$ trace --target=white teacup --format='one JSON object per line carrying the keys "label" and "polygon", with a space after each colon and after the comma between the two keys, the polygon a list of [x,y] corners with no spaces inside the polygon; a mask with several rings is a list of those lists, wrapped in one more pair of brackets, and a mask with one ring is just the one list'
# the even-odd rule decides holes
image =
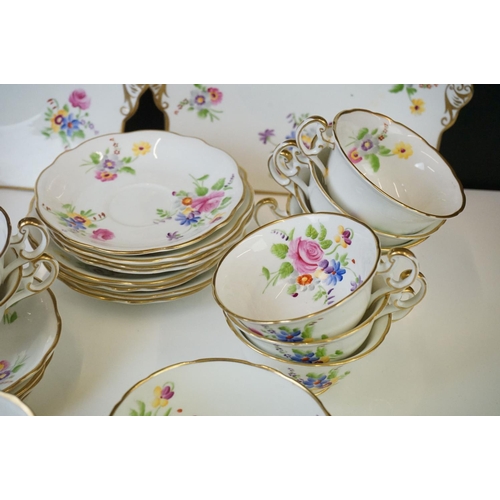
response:
{"label": "white teacup", "polygon": [[[267,224],[252,232],[231,248],[221,261],[214,276],[213,287],[214,297],[222,309],[240,321],[246,328],[257,330],[273,325],[302,330],[312,321],[316,321],[315,337],[333,336],[353,328],[360,320],[369,306],[377,299],[387,293],[400,293],[413,283],[419,272],[419,264],[414,255],[407,249],[392,250],[382,257],[379,241],[373,231],[366,225],[347,215],[317,213],[319,214],[303,214]],[[384,286],[373,290],[373,282],[376,276],[384,276]],[[405,278],[400,278],[401,267],[406,267]]]}
{"label": "white teacup", "polygon": [[21,399],[16,396],[0,391],[0,417],[7,416],[34,416],[33,412]]}
{"label": "white teacup", "polygon": [[[403,125],[383,115],[366,110],[353,109],[341,112],[335,118],[332,126],[321,116],[312,116],[301,123],[296,132],[298,151],[293,151],[293,145],[282,143],[273,154],[273,158],[282,174],[288,177],[296,174],[287,170],[296,159],[305,166],[311,165],[305,159],[311,160],[319,169],[325,180],[327,192],[342,210],[362,220],[375,229],[394,235],[407,235],[419,233],[459,214],[465,208],[465,197],[463,189],[453,170],[439,153],[421,137]],[[325,210],[324,206],[314,205],[325,197],[309,192],[309,198],[314,211]],[[289,146],[292,150],[287,153]]]}
{"label": "white teacup", "polygon": [[[43,224],[38,219],[31,217],[26,217],[20,220],[18,224],[18,234],[12,235],[11,223],[7,213],[0,206],[0,283],[1,285],[10,273],[30,261],[34,261],[40,257],[45,251],[49,241],[49,235],[47,230]],[[30,237],[35,231],[39,231],[36,240],[41,242],[33,249],[27,249]],[[16,259],[10,259],[8,263],[6,261],[6,255],[9,248],[15,251]]]}
{"label": "white teacup", "polygon": [[[0,317],[2,317],[7,309],[16,303],[25,298],[49,288],[55,280],[58,274],[58,263],[53,259],[42,255],[38,260],[25,262],[24,266],[18,266],[6,276],[4,281],[0,285]],[[7,268],[12,262],[16,262],[19,257],[13,248],[9,248],[4,256]]]}

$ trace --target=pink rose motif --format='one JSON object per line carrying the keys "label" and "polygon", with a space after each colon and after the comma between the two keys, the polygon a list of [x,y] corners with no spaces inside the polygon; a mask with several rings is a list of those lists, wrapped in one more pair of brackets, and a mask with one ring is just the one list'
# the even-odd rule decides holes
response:
{"label": "pink rose motif", "polygon": [[215,191],[211,193],[199,198],[194,199],[191,204],[192,209],[201,212],[209,212],[213,210],[219,206],[224,196],[224,191]]}
{"label": "pink rose motif", "polygon": [[316,242],[309,240],[303,240],[300,236],[291,242],[289,248],[288,255],[293,262],[295,269],[301,274],[306,274],[313,273],[318,267],[318,263],[323,257],[324,253],[319,244]]}
{"label": "pink rose motif", "polygon": [[96,229],[98,230],[94,230],[92,236],[91,234],[91,238],[92,238],[99,241],[105,241],[113,239],[115,236],[113,232],[107,229]]}
{"label": "pink rose motif", "polygon": [[85,90],[81,89],[75,89],[71,94],[69,98],[69,102],[71,103],[73,107],[78,107],[84,110],[89,109],[91,102],[90,97],[87,96]]}

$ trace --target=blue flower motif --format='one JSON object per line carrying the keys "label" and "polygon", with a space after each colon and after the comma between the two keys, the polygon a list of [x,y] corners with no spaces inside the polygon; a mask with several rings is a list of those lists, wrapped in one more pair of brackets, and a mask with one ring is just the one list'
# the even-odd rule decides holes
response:
{"label": "blue flower motif", "polygon": [[86,228],[83,221],[76,220],[75,218],[67,217],[69,218],[64,218],[63,220],[67,225],[69,227],[72,229],[77,230],[85,230]]}
{"label": "blue flower motif", "polygon": [[73,114],[71,112],[68,116],[63,118],[63,122],[61,126],[61,130],[65,131],[68,137],[72,136],[74,132],[79,130],[80,122],[78,119],[73,118]]}
{"label": "blue flower motif", "polygon": [[183,213],[178,213],[176,216],[175,220],[179,222],[180,222],[181,225],[185,225],[189,226],[196,223],[200,221],[201,217],[201,215],[199,211],[197,211],[193,210],[186,215]]}
{"label": "blue flower motif", "polygon": [[315,375],[307,375],[308,379],[302,381],[305,386],[309,389],[320,389],[331,385],[331,381],[327,378],[327,375],[313,376]]}
{"label": "blue flower motif", "polygon": [[294,353],[292,357],[290,359],[293,361],[304,363],[314,363],[318,361],[319,359],[313,352],[309,352],[305,354]]}
{"label": "blue flower motif", "polygon": [[292,332],[284,330],[285,329],[280,329],[275,333],[278,340],[288,342],[301,342],[303,339],[301,330],[297,329],[293,330]]}
{"label": "blue flower motif", "polygon": [[343,280],[343,276],[346,272],[346,270],[341,268],[341,263],[336,261],[333,258],[329,263],[327,259],[320,261],[319,266],[327,276],[324,280],[324,283],[328,286],[335,286],[339,282]]}

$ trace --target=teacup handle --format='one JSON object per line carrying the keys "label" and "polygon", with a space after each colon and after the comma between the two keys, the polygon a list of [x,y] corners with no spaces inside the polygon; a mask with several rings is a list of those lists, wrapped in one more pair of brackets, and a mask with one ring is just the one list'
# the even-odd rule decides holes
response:
{"label": "teacup handle", "polygon": [[263,206],[268,205],[271,210],[278,219],[285,218],[291,215],[288,212],[279,208],[278,203],[275,198],[268,197],[260,200],[255,204],[254,209],[253,217],[256,223],[259,227],[263,225],[258,218],[258,213]]}
{"label": "teacup handle", "polygon": [[[35,294],[43,291],[51,286],[57,277],[59,269],[58,262],[52,258],[45,255],[43,255],[36,261],[29,261],[23,270],[22,277],[19,284],[18,289],[9,299],[5,305],[5,310],[21,300]],[[42,268],[43,265],[47,271],[41,278],[36,276],[37,271]]]}
{"label": "teacup handle", "polygon": [[[314,115],[307,118],[297,127],[296,136],[296,141],[299,148],[304,155],[308,157],[314,157],[318,155],[326,148],[334,149],[335,145],[332,128],[328,123],[326,119],[318,115]],[[311,129],[314,129],[314,134],[310,133]]]}
{"label": "teacup handle", "polygon": [[[399,294],[400,298],[403,291],[413,284],[419,275],[419,264],[414,254],[406,248],[394,248],[381,258],[377,272],[378,275],[384,278],[386,284],[371,294],[369,305],[385,294]],[[394,267],[399,261],[409,265],[409,268],[404,271],[400,274],[399,279],[393,278]]]}
{"label": "teacup handle", "polygon": [[[6,276],[15,269],[26,263],[28,261],[33,261],[41,256],[44,252],[49,242],[49,234],[45,226],[37,219],[31,217],[27,217],[20,220],[18,224],[19,233],[11,237],[10,243],[10,247],[15,249],[18,255],[18,257],[3,269],[3,275]],[[26,250],[26,244],[27,240],[30,244],[33,240],[32,235],[34,227],[42,233],[43,237],[39,244],[32,250]]]}
{"label": "teacup handle", "polygon": [[298,175],[301,168],[309,167],[309,162],[307,158],[303,156],[295,140],[285,140],[278,146],[275,149],[268,159],[268,168],[271,175],[278,184],[288,190],[290,194],[295,195],[294,188],[294,183],[307,194],[308,187]]}
{"label": "teacup handle", "polygon": [[[392,314],[393,321],[398,321],[408,315],[412,311],[414,307],[420,303],[426,294],[427,290],[427,285],[425,277],[420,271],[414,283],[419,285],[418,291],[415,291],[414,287],[410,286],[406,288],[399,294],[394,294],[390,296],[387,306],[377,315],[377,319],[388,314]],[[404,297],[409,297],[409,298],[402,299]],[[403,275],[407,275],[406,271]]]}

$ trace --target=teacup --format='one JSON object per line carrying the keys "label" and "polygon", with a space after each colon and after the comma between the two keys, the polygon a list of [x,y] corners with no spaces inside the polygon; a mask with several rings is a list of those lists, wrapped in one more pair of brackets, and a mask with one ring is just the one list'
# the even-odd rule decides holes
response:
{"label": "teacup", "polygon": [[[291,146],[282,142],[273,155],[273,161],[278,162],[281,173],[289,177],[293,172],[288,172],[292,158],[301,162],[305,166],[312,165],[306,158],[319,168],[325,180],[327,192],[343,210],[365,222],[375,229],[394,235],[416,234],[460,213],[465,208],[465,197],[463,189],[453,170],[439,152],[418,135],[403,125],[383,115],[366,110],[354,109],[340,112],[335,118],[331,126],[321,116],[312,116],[300,124],[296,132],[298,151],[286,151]],[[313,211],[325,210],[315,205],[317,197],[309,193]]]}
{"label": "teacup", "polygon": [[237,319],[225,313],[226,318],[242,331],[250,342],[266,353],[288,360],[305,363],[327,363],[344,359],[353,355],[362,345],[368,336],[375,321],[384,316],[391,314],[394,322],[408,315],[411,311],[425,296],[427,288],[425,278],[420,272],[418,280],[420,286],[416,294],[413,288],[409,288],[404,292],[410,297],[404,300],[393,295],[387,294],[376,301],[369,307],[360,323],[350,330],[335,336],[325,336],[321,339],[315,338],[314,333],[316,322],[312,320],[303,331],[292,330],[285,326],[275,328],[271,327],[259,330],[250,330]]}
{"label": "teacup", "polygon": [[[368,307],[377,299],[387,293],[399,294],[418,277],[419,264],[412,252],[404,248],[390,251],[382,257],[379,242],[375,234],[366,224],[346,215],[317,213],[297,215],[267,224],[253,231],[232,247],[219,264],[214,276],[213,291],[215,299],[221,308],[240,321],[246,328],[257,330],[271,326],[284,326],[302,331],[312,321],[317,321],[314,337],[333,336],[346,331],[357,325]],[[372,291],[375,276],[384,277],[384,286]],[[405,278],[400,278],[400,268],[406,266]]]}
{"label": "teacup", "polygon": [[384,340],[392,325],[392,315],[386,315],[376,320],[373,324],[367,339],[355,354],[345,359],[323,363],[318,362],[306,363],[294,361],[270,354],[256,346],[251,338],[247,337],[230,319],[226,318],[229,327],[235,334],[239,340],[262,357],[262,364],[280,371],[303,385],[316,395],[320,395],[346,377],[351,373],[350,369],[353,363],[361,360],[373,352]]}
{"label": "teacup", "polygon": [[[18,224],[18,234],[12,235],[10,220],[6,212],[0,206],[0,285],[4,281],[11,272],[30,261],[34,261],[40,257],[45,251],[49,241],[49,235],[47,230],[43,224],[37,219],[32,217],[26,217],[20,220]],[[40,243],[33,249],[28,249],[29,240],[36,230],[39,234],[38,240]],[[16,259],[11,259],[7,265],[6,261],[6,256],[8,248],[14,250],[16,255]]]}
{"label": "teacup", "polygon": [[[0,286],[0,317],[3,317],[6,310],[13,305],[23,299],[48,288],[52,285],[58,274],[58,262],[43,255],[39,259],[32,261],[28,261],[21,267],[17,267],[6,276],[3,282]],[[5,258],[7,268],[12,262],[16,262],[19,257],[14,248],[9,248],[6,253]]]}
{"label": "teacup", "polygon": [[0,391],[0,416],[35,416],[32,410],[16,396]]}

